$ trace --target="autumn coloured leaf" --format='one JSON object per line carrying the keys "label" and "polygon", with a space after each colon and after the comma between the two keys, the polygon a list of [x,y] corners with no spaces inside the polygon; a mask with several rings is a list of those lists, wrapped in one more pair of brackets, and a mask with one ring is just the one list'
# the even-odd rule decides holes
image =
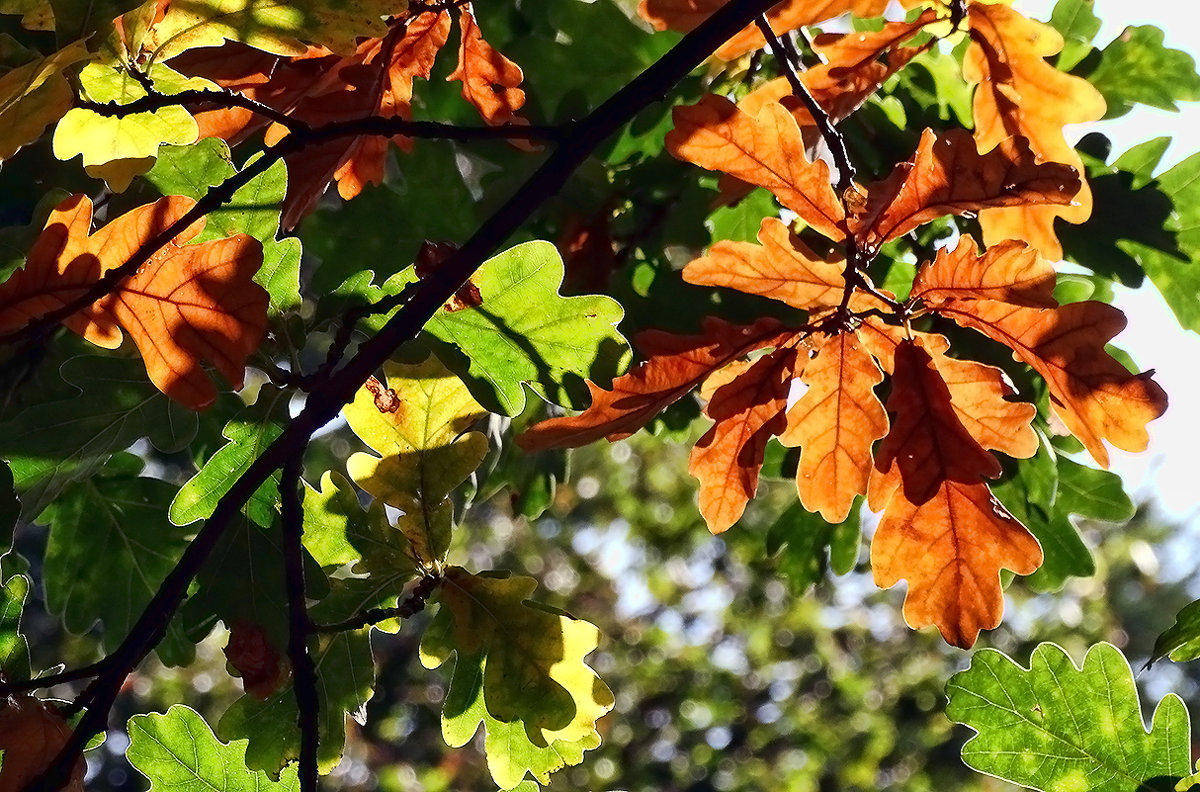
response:
{"label": "autumn coloured leaf", "polygon": [[845,266],[843,258],[835,254],[824,260],[797,239],[793,239],[788,227],[776,217],[763,218],[758,237],[760,245],[741,242],[721,241],[714,245],[705,256],[690,262],[683,271],[684,281],[698,285],[726,287],[775,299],[801,310],[838,305],[845,287],[843,272]]}
{"label": "autumn coloured leaf", "polygon": [[779,103],[768,103],[756,117],[749,116],[726,98],[709,94],[695,105],[675,107],[673,111],[674,127],[666,136],[666,147],[675,157],[711,170],[718,170],[751,184],[767,188],[788,208],[816,230],[836,241],[844,238],[845,211],[830,183],[829,168],[823,161],[810,162],[805,153],[805,146],[796,119]]}
{"label": "autumn coloured leaf", "polygon": [[766,444],[770,437],[781,434],[788,424],[785,413],[791,381],[804,363],[794,347],[782,347],[760,358],[729,382],[716,389],[704,412],[715,424],[696,444],[690,457],[689,472],[700,481],[699,508],[711,532],[715,534],[725,531],[740,519],[748,501],[755,496]]}
{"label": "autumn coloured leaf", "polygon": [[871,485],[872,509],[886,504],[894,487],[902,484],[904,497],[915,505],[923,504],[934,495],[945,481],[973,484],[985,478],[996,478],[1002,470],[998,460],[986,451],[964,426],[953,406],[950,391],[927,351],[917,343],[905,341],[895,349],[895,369],[892,374],[892,390],[887,403],[888,411],[894,416],[890,430],[878,449],[876,467],[880,474]]}
{"label": "autumn coloured leaf", "polygon": [[[7,698],[0,707],[0,789],[15,792],[31,785],[51,764],[57,754],[71,735],[71,727],[54,702],[24,695]],[[64,792],[83,792],[85,764],[81,755],[71,767],[63,788]]]}
{"label": "autumn coloured leaf", "polygon": [[948,214],[976,213],[985,207],[1069,203],[1081,187],[1077,171],[1068,166],[1040,162],[1021,138],[1006,139],[985,154],[979,154],[970,134],[954,128],[939,136],[927,129],[923,134],[917,150],[908,162],[899,164],[886,179],[870,186],[865,210],[849,219],[851,231],[868,250],[875,250],[881,243],[897,238],[932,219]]}
{"label": "autumn coloured leaf", "polygon": [[[205,221],[197,221],[166,244],[134,275],[124,281],[112,292],[62,322],[100,347],[115,348],[121,344],[123,326],[143,356],[151,381],[167,395],[194,409],[204,409],[214,401],[218,392],[200,362],[209,361],[236,389],[241,387],[247,357],[256,349],[265,331],[268,294],[252,280],[262,262],[262,245],[245,234],[195,245],[184,244],[201,232]],[[53,212],[22,268],[0,287],[0,330],[12,331],[82,296],[102,275],[126,262],[144,243],[180,219],[195,203],[183,197],[165,198],[122,215],[91,235],[92,204],[85,196],[71,196]]]}
{"label": "autumn coloured leaf", "polygon": [[969,360],[955,358],[933,351],[932,360],[950,394],[952,407],[966,431],[985,449],[996,450],[1018,459],[1031,457],[1037,452],[1039,441],[1031,424],[1037,412],[1033,404],[1007,399],[1014,393],[1002,370]]}
{"label": "autumn coloured leaf", "polygon": [[517,440],[526,451],[533,451],[556,447],[577,447],[606,437],[611,441],[628,437],[651,421],[663,409],[689,393],[717,369],[757,349],[774,345],[778,340],[790,336],[775,319],[764,318],[749,326],[734,325],[716,317],[709,317],[704,323],[702,335],[682,336],[660,331],[645,331],[636,338],[635,345],[646,360],[629,373],[614,380],[611,390],[604,390],[589,382],[592,404],[582,414],[543,421],[520,436]]}
{"label": "autumn coloured leaf", "polygon": [[990,299],[1028,307],[1054,307],[1058,304],[1053,295],[1056,282],[1056,274],[1052,265],[1035,250],[1019,240],[1007,240],[991,247],[981,256],[973,239],[965,234],[953,249],[946,247],[938,250],[935,259],[921,267],[914,280],[910,296],[935,304],[956,299]]}
{"label": "autumn coloured leaf", "polygon": [[[1031,574],[1042,562],[1042,551],[1035,538],[993,497],[985,484],[943,479],[926,502],[915,504],[897,490],[887,502],[871,546],[871,565],[876,584],[885,589],[906,578],[909,586],[904,605],[905,621],[915,629],[935,624],[947,642],[966,649],[973,645],[980,630],[998,626],[1003,613],[1003,596],[999,570],[1009,569],[1019,574]],[[870,506],[875,510],[885,505],[873,499]]]}
{"label": "autumn coloured leaf", "polygon": [[782,444],[802,449],[796,479],[799,498],[807,510],[820,513],[828,522],[836,524],[845,520],[856,496],[865,494],[872,466],[872,444],[887,434],[889,423],[883,407],[872,389],[884,378],[871,355],[865,351],[853,332],[844,332],[825,340],[801,373],[800,379],[807,388],[799,399],[787,412],[787,429],[779,436]]}
{"label": "autumn coloured leaf", "polygon": [[517,119],[516,113],[525,103],[525,93],[519,87],[524,77],[519,66],[507,58],[484,40],[472,13],[465,6],[460,8],[459,21],[462,35],[457,68],[446,79],[462,81],[462,97],[476,107],[483,119],[491,125],[509,123]]}
{"label": "autumn coloured leaf", "polygon": [[[977,85],[974,97],[975,140],[980,151],[985,153],[1012,136],[1026,137],[1034,154],[1043,161],[1069,166],[1082,174],[1083,166],[1079,156],[1063,135],[1064,125],[1100,120],[1105,114],[1105,100],[1087,80],[1060,71],[1044,60],[1063,49],[1063,37],[1049,25],[1029,20],[1005,3],[970,2],[968,19],[971,39],[963,65],[964,78]],[[1023,239],[1052,261],[1062,258],[1062,249],[1053,226],[1056,217],[1078,224],[1090,217],[1093,202],[1089,186],[1084,182],[1070,205],[1027,206],[985,209],[979,214],[985,243],[990,246],[1007,239]]]}
{"label": "autumn coloured leaf", "polygon": [[49,125],[59,121],[74,103],[74,94],[65,72],[80,62],[91,58],[83,42],[75,42],[48,56],[35,59],[0,73],[0,161],[10,159],[21,147],[38,139]]}

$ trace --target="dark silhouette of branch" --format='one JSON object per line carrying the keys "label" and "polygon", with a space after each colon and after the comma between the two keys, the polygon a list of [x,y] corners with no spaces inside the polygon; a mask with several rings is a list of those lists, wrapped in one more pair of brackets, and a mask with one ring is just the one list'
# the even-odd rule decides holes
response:
{"label": "dark silhouette of branch", "polygon": [[106,669],[110,662],[110,657],[76,669],[68,669],[54,674],[50,674],[26,680],[16,680],[0,682],[0,699],[17,693],[40,689],[50,688],[54,686],[96,677]]}
{"label": "dark silhouette of branch", "polygon": [[788,80],[794,94],[804,105],[811,115],[820,134],[832,154],[837,172],[836,188],[839,194],[844,195],[847,190],[852,189],[856,172],[850,160],[844,138],[835,128],[829,116],[816,100],[800,78],[789,52],[767,22],[765,15],[758,15],[755,22]]}
{"label": "dark silhouette of branch", "polygon": [[300,733],[299,779],[301,792],[316,792],[318,779],[317,753],[319,740],[318,729],[319,701],[317,693],[316,668],[308,647],[310,624],[307,610],[303,555],[303,517],[300,499],[300,482],[303,454],[296,454],[284,463],[279,486],[284,545],[283,552],[285,567],[289,622],[288,652],[293,671],[293,686],[298,712],[298,725]]}
{"label": "dark silhouette of branch", "polygon": [[232,485],[164,581],[119,647],[110,656],[110,665],[80,696],[86,709],[70,737],[44,773],[27,788],[48,792],[62,788],[75,761],[91,737],[106,727],[110,710],[127,676],[163,638],[173,615],[186,596],[190,582],[252,494],[275,470],[303,452],[312,435],[336,416],[370,374],[403,343],[413,339],[428,320],[460,289],[496,248],[503,244],[546,200],[558,194],[569,177],[608,138],[648,106],[665,98],[666,93],[738,30],[748,25],[777,0],[749,0],[726,4],[645,71],[573,127],[571,133],[534,174],[435,272],[422,281],[409,302],[377,333],[359,348],[358,352],[309,396],[304,408]]}
{"label": "dark silhouette of branch", "polygon": [[336,633],[356,630],[392,619],[401,618],[409,618],[424,609],[428,598],[443,580],[439,575],[427,574],[397,606],[388,608],[371,608],[340,622],[323,625],[316,625],[312,628],[314,632],[325,633]]}

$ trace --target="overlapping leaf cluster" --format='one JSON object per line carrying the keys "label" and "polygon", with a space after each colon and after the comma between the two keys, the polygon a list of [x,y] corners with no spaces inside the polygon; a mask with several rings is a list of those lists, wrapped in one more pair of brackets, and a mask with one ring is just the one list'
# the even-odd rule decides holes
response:
{"label": "overlapping leaf cluster", "polygon": [[[1044,381],[1053,413],[1103,467],[1109,462],[1104,440],[1128,451],[1146,448],[1145,424],[1163,412],[1167,397],[1147,374],[1132,374],[1105,349],[1125,322],[1119,311],[1101,301],[1059,305],[1054,296],[1055,272],[1046,257],[1060,255],[1053,219],[1086,220],[1091,204],[1078,155],[1063,142],[1062,125],[1101,116],[1104,102],[1088,82],[1058,71],[1042,59],[1062,47],[1055,32],[1004,5],[969,3],[963,23],[971,37],[964,76],[975,84],[975,132],[925,130],[913,155],[878,182],[834,188],[845,172],[832,179],[826,159],[811,159],[817,128],[808,108],[777,81],[736,104],[716,95],[676,110],[666,147],[677,157],[769,191],[808,228],[842,248],[820,256],[777,218],[764,218],[756,243],[720,241],[683,269],[685,281],[766,296],[804,313],[798,322],[767,320],[740,326],[713,317],[697,337],[644,332],[635,343],[645,362],[606,391],[593,386],[593,404],[583,414],[543,422],[522,437],[529,449],[625,437],[698,386],[713,427],[696,443],[689,470],[700,482],[700,509],[713,533],[731,528],[754,495],[769,439],[800,449],[796,481],[800,502],[833,523],[843,521],[860,494],[882,517],[871,548],[875,580],[885,588],[907,578],[906,620],[915,627],[935,624],[949,642],[969,647],[980,630],[998,625],[1002,613],[1001,568],[1029,575],[1044,558],[1035,537],[991,495],[987,482],[1003,472],[997,452],[1018,460],[1036,454],[1035,405],[1013,399],[1014,391],[1003,370],[954,355],[947,336],[927,330],[927,317],[945,319],[1003,344]],[[887,22],[879,32],[822,37],[818,46],[825,62],[797,78],[830,118],[841,119],[927,44],[908,44],[950,14],[927,10],[909,22]],[[978,216],[988,248],[982,254],[968,235],[919,265],[905,301],[873,285],[866,270],[883,246],[944,215]],[[817,20],[787,14],[813,4],[793,3],[775,8],[773,26],[786,29]],[[685,17],[646,2],[642,12],[686,26]],[[875,390],[886,376],[890,392],[884,405]]]}

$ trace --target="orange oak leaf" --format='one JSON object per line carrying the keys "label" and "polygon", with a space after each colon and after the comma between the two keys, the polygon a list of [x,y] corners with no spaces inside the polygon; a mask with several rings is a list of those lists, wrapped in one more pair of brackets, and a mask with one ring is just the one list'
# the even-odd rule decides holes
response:
{"label": "orange oak leaf", "polygon": [[593,403],[580,415],[542,421],[521,435],[517,442],[528,452],[554,447],[579,446],[604,438],[614,440],[626,438],[644,426],[666,407],[688,393],[715,371],[755,350],[775,345],[792,336],[777,320],[764,318],[751,325],[736,325],[714,317],[704,320],[702,335],[684,336],[653,330],[639,333],[634,345],[647,359],[633,370],[613,381],[612,390],[604,390],[588,381]]}
{"label": "orange oak leaf", "polygon": [[909,585],[904,604],[905,621],[916,630],[934,624],[948,643],[963,648],[972,647],[981,629],[991,629],[1000,623],[1004,606],[999,570],[1007,568],[1021,575],[1033,573],[1041,564],[1044,555],[1035,537],[992,496],[985,483],[943,480],[930,498],[917,506],[897,491],[887,504],[871,544],[871,565],[876,584],[886,589],[907,578]]}
{"label": "orange oak leaf", "polygon": [[951,393],[928,352],[917,342],[905,340],[895,348],[891,391],[886,408],[894,415],[891,427],[878,450],[870,490],[871,507],[887,504],[897,486],[903,488],[902,496],[913,505],[923,504],[934,495],[945,481],[974,484],[985,478],[996,478],[1001,472],[1000,462],[982,446],[965,427],[953,405]]}
{"label": "orange oak leaf", "polygon": [[[769,10],[767,16],[772,30],[778,34],[786,33],[801,27],[820,23],[849,12],[861,17],[873,17],[881,15],[888,5],[888,0],[785,0]],[[638,10],[641,16],[659,30],[669,29],[684,32],[692,30],[724,4],[727,0],[641,0]],[[717,50],[716,56],[724,60],[731,60],[751,51],[764,47],[766,42],[760,31],[752,25],[741,31]],[[918,0],[905,0],[900,5],[909,9],[918,4]]]}
{"label": "orange oak leaf", "polygon": [[674,127],[665,138],[666,148],[676,157],[708,169],[721,171],[748,183],[767,188],[788,208],[816,230],[836,241],[843,239],[845,212],[830,183],[828,166],[822,161],[810,162],[804,152],[804,143],[796,119],[780,104],[769,102],[755,118],[742,112],[730,100],[714,95],[706,95],[694,106],[676,107],[673,112]]}
{"label": "orange oak leaf", "polygon": [[888,177],[870,186],[865,208],[850,219],[850,228],[864,247],[871,252],[884,242],[899,237],[920,225],[942,215],[975,212],[990,206],[1069,203],[1080,187],[1079,175],[1072,167],[1054,163],[1041,163],[1021,138],[1006,139],[986,154],[980,155],[969,133],[955,128],[938,137],[928,128],[923,134],[917,150],[908,162],[898,164]]}
{"label": "orange oak leaf", "polygon": [[[971,39],[964,62],[964,78],[977,85],[973,102],[976,141],[980,151],[986,151],[1015,134],[1027,138],[1035,155],[1046,161],[1065,164],[1083,173],[1081,158],[1063,136],[1063,125],[1100,120],[1107,109],[1103,97],[1087,80],[1061,72],[1043,59],[1060,51],[1064,43],[1060,34],[1048,25],[1027,19],[1008,5],[971,2],[968,16]],[[985,209],[979,217],[985,243],[991,245],[1005,239],[1024,239],[1051,260],[1061,259],[1062,249],[1053,227],[1055,217],[1079,224],[1090,216],[1093,202],[1090,190],[1085,181],[1071,205],[1037,206]]]}
{"label": "orange oak leaf", "polygon": [[[119,284],[111,293],[64,320],[64,324],[100,347],[119,347],[124,327],[142,355],[151,381],[168,396],[196,410],[211,406],[218,392],[200,362],[207,359],[236,389],[242,386],[246,358],[256,349],[266,329],[268,293],[252,281],[262,262],[261,243],[245,234],[195,245],[184,245],[204,228],[202,218],[167,243],[134,275]],[[183,216],[196,202],[174,195],[125,213],[90,236],[92,204],[85,195],[70,196],[52,212],[25,265],[0,286],[0,332],[11,331],[82,296],[105,273],[125,263],[139,247]]]}
{"label": "orange oak leaf", "polygon": [[518,87],[524,79],[521,68],[492,47],[482,36],[472,14],[465,6],[460,11],[461,43],[457,68],[446,78],[463,82],[462,96],[477,108],[481,116],[488,124],[495,125],[518,121],[517,112],[525,103],[525,92]]}
{"label": "orange oak leaf", "polygon": [[787,226],[777,218],[763,218],[758,235],[761,244],[721,241],[712,246],[707,255],[689,263],[683,270],[683,280],[698,285],[721,286],[773,298],[801,310],[811,310],[815,307],[838,305],[844,290],[844,260],[839,254],[823,260],[791,234]]}
{"label": "orange oak leaf", "polygon": [[796,480],[799,498],[806,509],[820,512],[829,523],[839,523],[846,519],[855,496],[865,494],[872,465],[872,443],[888,433],[888,417],[873,389],[884,378],[871,355],[865,351],[852,331],[833,336],[821,345],[800,376],[807,389],[797,402],[787,411],[787,429],[779,436],[783,445],[802,448]]}
{"label": "orange oak leaf", "polygon": [[1056,280],[1055,268],[1034,250],[1019,240],[1008,240],[989,248],[981,257],[971,236],[963,236],[953,250],[946,248],[939,250],[933,262],[926,263],[918,270],[910,296],[922,299],[931,304],[940,304],[952,299],[991,299],[1031,307],[1055,307],[1057,303],[1053,296]]}
{"label": "orange oak leaf", "polygon": [[966,430],[983,448],[1002,452],[1013,458],[1029,458],[1038,451],[1039,440],[1031,425],[1036,413],[1036,407],[1031,403],[1007,400],[1014,392],[999,368],[934,352],[932,358],[937,371],[945,383],[956,415]]}
{"label": "orange oak leaf", "polygon": [[1143,451],[1149,443],[1145,425],[1166,411],[1167,395],[1151,378],[1153,371],[1134,375],[1105,350],[1105,344],[1124,328],[1127,320],[1119,310],[1103,302],[1077,302],[1054,308],[1030,308],[992,300],[952,300],[929,307],[965,327],[970,327],[1012,348],[1014,357],[1028,364],[1047,382],[1054,411],[1100,465],[1107,468],[1110,459],[1102,439],[1125,451]]}
{"label": "orange oak leaf", "polygon": [[711,532],[717,534],[725,531],[740,519],[748,502],[755,495],[767,441],[784,430],[787,422],[785,413],[790,384],[803,362],[794,347],[783,347],[761,357],[737,376],[714,392],[704,411],[715,423],[693,448],[688,471],[700,481],[699,508]]}

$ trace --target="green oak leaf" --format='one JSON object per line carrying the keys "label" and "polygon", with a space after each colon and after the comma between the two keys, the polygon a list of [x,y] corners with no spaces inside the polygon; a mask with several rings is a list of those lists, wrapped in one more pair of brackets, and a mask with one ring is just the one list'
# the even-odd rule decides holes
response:
{"label": "green oak leaf", "polygon": [[[373,379],[357,391],[354,401],[342,410],[353,432],[383,457],[359,451],[347,459],[347,469],[352,479],[370,494],[409,513],[415,507],[433,511],[483,460],[488,444],[484,434],[467,430],[486,414],[474,400],[464,383],[433,356],[418,364],[406,364],[390,361],[384,365],[385,384]],[[431,523],[431,530],[441,530]]]}
{"label": "green oak leaf", "polygon": [[[365,706],[373,694],[375,679],[374,662],[369,639],[370,627],[359,630],[317,634],[311,637],[309,647],[317,672],[318,708],[318,765],[322,773],[331,771],[340,761],[345,742],[345,720],[349,712],[361,723],[365,720]],[[217,732],[225,739],[249,739],[246,757],[247,765],[275,776],[287,763],[299,756],[300,734],[296,726],[298,713],[293,689],[289,684],[264,701],[245,695],[233,703],[217,723]],[[367,607],[378,607],[371,598],[364,600],[358,581],[334,581],[326,597],[309,611],[315,623],[334,623],[349,618]]]}
{"label": "green oak leaf", "polygon": [[[99,642],[109,652],[121,642],[187,546],[192,532],[172,526],[163,518],[176,487],[162,480],[137,476],[143,464],[135,457],[118,457],[94,477],[70,484],[38,518],[51,527],[45,555],[44,582],[48,609],[61,617],[67,630],[84,633],[98,621],[103,625]],[[174,620],[158,650],[161,658],[173,666],[191,662],[194,647]]]}
{"label": "green oak leaf", "polygon": [[1093,51],[1092,41],[1100,31],[1102,23],[1093,13],[1094,0],[1059,0],[1052,12],[1050,23],[1063,37],[1064,45],[1057,57],[1055,65],[1061,70],[1069,71]]}
{"label": "green oak leaf", "polygon": [[65,361],[60,370],[62,377],[79,391],[76,397],[33,405],[0,427],[0,454],[9,461],[21,498],[22,516],[32,521],[72,481],[85,479],[105,464],[114,452],[125,449],[144,436],[161,452],[179,452],[191,442],[199,426],[195,413],[165,397],[147,378],[144,364],[139,359],[113,356],[81,356]]}
{"label": "green oak leaf", "polygon": [[[440,344],[439,349],[448,365],[467,379],[478,401],[490,410],[508,415],[520,414],[526,403],[523,383],[547,401],[565,406],[584,407],[588,397],[585,378],[603,384],[624,369],[631,357],[627,342],[616,329],[624,314],[619,303],[606,296],[561,296],[558,291],[564,275],[563,262],[554,246],[544,240],[523,243],[485,262],[471,279],[481,298],[478,306],[465,308],[443,307],[423,329]],[[356,292],[370,300],[397,293],[417,278],[411,268],[389,279],[380,289],[365,287],[362,277],[343,285],[339,291],[348,296]],[[367,325],[377,329],[387,317],[376,316]]]}
{"label": "green oak leaf", "polygon": [[22,574],[12,574],[12,570],[24,565],[22,560],[11,552],[0,557],[0,601],[0,671],[7,680],[24,680],[29,678],[31,672],[28,643],[20,628],[23,609],[31,588],[30,578]]}
{"label": "green oak leaf", "polygon": [[[170,507],[168,518],[177,525],[185,525],[211,516],[219,500],[250,466],[282,432],[282,426],[287,420],[287,396],[283,392],[264,389],[255,405],[226,424],[222,434],[229,442],[217,451],[192,478],[181,487]],[[270,476],[247,501],[242,512],[261,527],[269,526],[279,514],[278,471]]]}
{"label": "green oak leaf", "polygon": [[405,0],[295,0],[286,4],[275,0],[191,0],[185,3],[172,3],[142,41],[143,48],[152,51],[154,60],[166,60],[188,49],[220,45],[227,41],[239,41],[255,48],[280,55],[293,56],[304,54],[308,44],[321,45],[343,55],[353,54],[358,37],[382,37],[388,32],[384,20],[387,16],[403,14],[407,7]]}
{"label": "green oak leaf", "polygon": [[246,745],[240,742],[226,744],[219,741],[199,714],[184,705],[176,704],[164,714],[137,715],[129,720],[127,729],[130,741],[126,756],[131,765],[150,781],[150,792],[298,792],[300,786],[295,767],[288,767],[276,782],[268,778],[266,773],[249,769],[245,761]]}
{"label": "green oak leaf", "polygon": [[[75,108],[66,113],[56,128],[53,140],[53,155],[62,160],[68,160],[80,154],[90,175],[104,178],[113,190],[120,192],[126,189],[134,176],[144,174],[153,166],[159,147],[164,144],[188,144],[196,141],[199,131],[194,119],[182,106],[172,105],[150,112],[136,113],[122,117],[106,116],[84,108]],[[79,74],[79,81],[87,99],[102,103],[128,104],[147,95],[146,89],[129,72],[125,65],[115,61],[88,63]],[[216,85],[206,80],[186,77],[161,64],[153,64],[146,75],[158,92],[169,95],[190,89],[217,89]]]}
{"label": "green oak leaf", "polygon": [[745,197],[732,206],[720,206],[707,217],[706,224],[710,231],[713,244],[722,240],[729,240],[756,243],[763,218],[778,216],[778,206],[774,197],[770,192],[762,188],[756,188]]}
{"label": "green oak leaf", "polygon": [[1119,650],[1106,642],[1090,648],[1080,669],[1060,646],[1046,643],[1034,649],[1028,670],[996,650],[984,649],[974,654],[969,668],[953,676],[947,684],[947,717],[978,732],[962,749],[963,760],[974,769],[1045,792],[1083,791],[1094,792],[1128,792],[1158,788],[1155,779],[1186,776],[1190,771],[1190,725],[1187,711],[1179,697],[1170,694],[1158,704],[1149,733],[1144,729],[1136,687],[1129,664]]}
{"label": "green oak leaf", "polygon": [[[280,209],[287,187],[287,168],[280,160],[233,194],[231,201],[207,215],[206,228],[190,243],[194,244],[244,233],[262,241],[264,262],[254,279],[270,293],[270,310],[277,314],[300,305],[299,282],[301,243],[294,237],[278,240]],[[236,173],[227,142],[216,138],[207,138],[189,146],[162,146],[154,166],[145,177],[162,195],[182,195],[198,200],[206,194],[209,188],[221,184]]]}
{"label": "green oak leaf", "polygon": [[769,528],[766,537],[767,555],[779,555],[779,571],[787,579],[796,595],[801,595],[823,578],[828,567],[837,574],[842,575],[853,569],[857,561],[861,536],[859,506],[853,507],[846,521],[836,525],[829,524],[818,515],[809,512],[797,501],[789,506]]}
{"label": "green oak leaf", "polygon": [[502,722],[489,712],[484,696],[485,663],[480,656],[460,656],[455,661],[455,667],[443,707],[442,729],[444,738],[450,747],[459,748],[469,743],[482,723],[485,733],[484,748],[489,771],[497,785],[503,790],[520,789],[522,784],[534,784],[525,776],[530,773],[540,782],[547,783],[551,774],[561,768],[581,764],[585,751],[597,748],[601,742],[600,736],[595,730],[574,742],[555,739],[548,742],[532,740],[521,721]]}
{"label": "green oak leaf", "polygon": [[1185,52],[1165,47],[1163,30],[1153,26],[1136,26],[1127,28],[1102,51],[1099,62],[1087,78],[1103,95],[1107,104],[1106,119],[1125,115],[1137,103],[1168,110],[1177,110],[1177,101],[1200,101],[1200,80],[1194,59]]}
{"label": "green oak leaf", "polygon": [[[440,607],[421,644],[421,660],[426,667],[435,668],[457,653],[460,667],[466,673],[474,663],[484,662],[483,690],[488,712],[497,720],[508,724],[519,720],[530,739],[542,747],[558,741],[576,743],[594,733],[597,720],[615,704],[610,691],[583,659],[599,644],[597,627],[526,599],[537,586],[531,577],[509,577],[505,572],[473,575],[458,567],[449,567],[437,594]],[[452,720],[461,713],[444,708],[443,717]]]}
{"label": "green oak leaf", "polygon": [[1151,655],[1145,666],[1148,667],[1165,656],[1176,662],[1186,662],[1200,657],[1200,599],[1187,605],[1179,611],[1172,626],[1157,637]]}
{"label": "green oak leaf", "polygon": [[37,58],[13,68],[4,70],[0,77],[0,161],[9,159],[22,147],[40,138],[46,127],[58,121],[68,112],[74,102],[75,96],[65,72],[73,66],[92,57],[82,41],[77,41],[48,56]]}

